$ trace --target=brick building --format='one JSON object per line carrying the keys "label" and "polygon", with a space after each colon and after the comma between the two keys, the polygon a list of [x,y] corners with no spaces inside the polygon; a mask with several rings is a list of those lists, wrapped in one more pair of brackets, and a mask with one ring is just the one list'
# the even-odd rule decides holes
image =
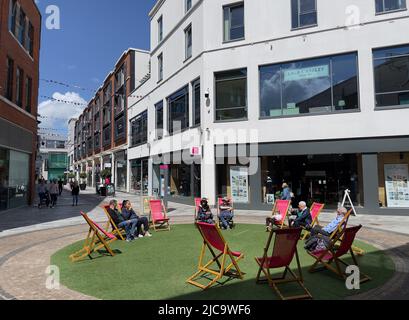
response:
{"label": "brick building", "polygon": [[100,183],[100,172],[105,169],[110,170],[112,175],[111,180],[117,189],[127,191],[127,150],[128,146],[127,125],[128,121],[127,116],[127,98],[134,89],[140,85],[149,72],[149,53],[140,50],[128,49],[119,59],[115,65],[114,70],[109,73],[104,82],[76,122],[75,127],[74,155],[75,169],[78,178],[80,173],[87,173],[87,186],[94,187]]}
{"label": "brick building", "polygon": [[37,146],[37,115],[39,76],[39,60],[41,29],[41,15],[34,0],[0,0],[0,211],[32,203],[34,199],[35,175],[35,162]]}

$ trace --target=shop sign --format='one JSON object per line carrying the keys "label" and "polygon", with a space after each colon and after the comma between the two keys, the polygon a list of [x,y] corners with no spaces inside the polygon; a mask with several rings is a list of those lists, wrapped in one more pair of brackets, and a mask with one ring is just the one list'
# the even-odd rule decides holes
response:
{"label": "shop sign", "polygon": [[160,165],[160,170],[168,170],[169,169],[169,165]]}
{"label": "shop sign", "polygon": [[190,155],[193,156],[200,156],[201,154],[201,148],[199,147],[192,147],[190,150]]}
{"label": "shop sign", "polygon": [[408,164],[388,164],[384,166],[385,176],[385,184],[387,203],[388,207],[393,208],[409,208],[409,187],[408,180],[409,176],[408,171]]}
{"label": "shop sign", "polygon": [[110,163],[105,163],[104,166],[105,170],[107,168],[112,168],[112,164]]}
{"label": "shop sign", "polygon": [[284,70],[284,82],[305,80],[325,77],[329,77],[329,66],[327,65],[320,65],[322,66],[317,66],[305,68],[294,69]]}
{"label": "shop sign", "polygon": [[240,203],[248,203],[249,200],[248,169],[247,167],[231,167],[230,172],[231,194],[233,202]]}

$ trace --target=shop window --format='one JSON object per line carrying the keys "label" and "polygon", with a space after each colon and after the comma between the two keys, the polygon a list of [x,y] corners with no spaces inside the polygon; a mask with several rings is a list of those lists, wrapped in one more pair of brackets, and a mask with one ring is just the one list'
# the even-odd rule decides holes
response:
{"label": "shop window", "polygon": [[149,182],[148,173],[148,159],[136,159],[138,160],[133,160],[129,163],[131,163],[131,188],[136,194],[141,195],[148,195],[148,186]]}
{"label": "shop window", "polygon": [[409,45],[403,46],[378,49],[373,51],[375,81],[376,107],[409,107],[409,83],[408,79],[409,69]]}
{"label": "shop window", "polygon": [[236,120],[247,119],[247,69],[240,69],[231,71],[216,73],[215,77],[216,85],[216,121]]}
{"label": "shop window", "polygon": [[335,111],[350,110],[357,110],[359,107],[357,53],[298,61],[290,63],[265,66],[260,67],[260,114],[261,118],[296,115],[314,113],[330,113]]}
{"label": "shop window", "polygon": [[186,87],[180,90],[172,95],[168,98],[168,116],[169,124],[168,126],[170,135],[184,130],[189,127],[189,90],[187,85]]}

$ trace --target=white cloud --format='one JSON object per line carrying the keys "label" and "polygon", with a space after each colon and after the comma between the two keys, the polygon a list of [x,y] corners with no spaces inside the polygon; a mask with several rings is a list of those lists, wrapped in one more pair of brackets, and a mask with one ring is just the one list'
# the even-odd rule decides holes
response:
{"label": "white cloud", "polygon": [[53,94],[52,98],[59,100],[64,101],[82,104],[81,106],[77,105],[71,104],[50,100],[45,101],[40,104],[38,110],[39,115],[47,118],[38,118],[41,122],[40,127],[44,128],[63,129],[68,129],[68,122],[71,118],[75,118],[79,117],[85,108],[85,106],[87,103],[78,93],[72,92],[67,92],[64,94],[57,92]]}

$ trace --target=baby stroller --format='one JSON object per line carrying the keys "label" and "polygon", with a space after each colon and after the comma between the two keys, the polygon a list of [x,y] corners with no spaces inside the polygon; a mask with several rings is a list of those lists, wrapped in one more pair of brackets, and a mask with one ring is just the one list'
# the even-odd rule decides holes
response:
{"label": "baby stroller", "polygon": [[219,226],[222,230],[223,226],[221,218],[221,214],[222,212],[221,207],[225,206],[226,204],[232,208],[232,212],[231,210],[232,215],[230,218],[226,219],[226,221],[228,224],[230,229],[232,229],[235,227],[234,218],[234,210],[233,203],[231,199],[223,198],[218,198],[217,211],[218,220]]}
{"label": "baby stroller", "polygon": [[40,209],[44,206],[49,207],[51,202],[51,198],[49,193],[48,191],[42,196],[40,196],[40,201],[38,205],[39,210]]}

